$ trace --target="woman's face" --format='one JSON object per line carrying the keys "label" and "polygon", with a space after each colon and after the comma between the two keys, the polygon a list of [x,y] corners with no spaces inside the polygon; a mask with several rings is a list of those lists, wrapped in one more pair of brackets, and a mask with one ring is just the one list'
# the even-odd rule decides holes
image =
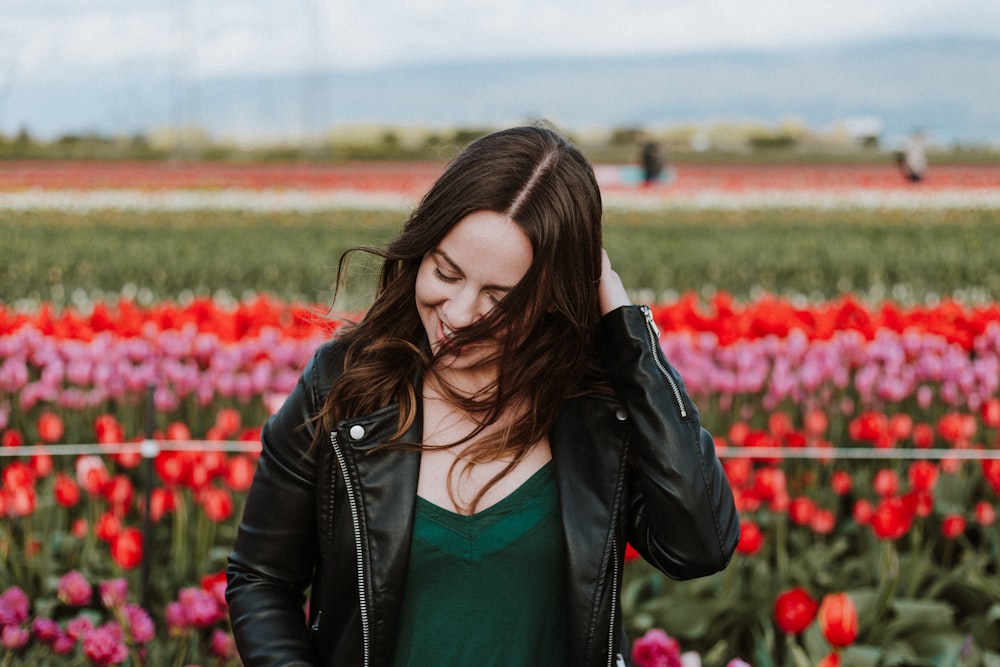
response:
{"label": "woman's face", "polygon": [[[432,349],[435,353],[448,338],[487,314],[526,274],[533,260],[533,251],[530,241],[520,226],[511,219],[493,211],[478,211],[465,217],[445,235],[436,248],[425,255],[420,266],[415,283],[416,306]],[[495,351],[498,343],[495,337],[466,345],[441,359],[441,370],[459,371],[483,371],[478,363]]]}

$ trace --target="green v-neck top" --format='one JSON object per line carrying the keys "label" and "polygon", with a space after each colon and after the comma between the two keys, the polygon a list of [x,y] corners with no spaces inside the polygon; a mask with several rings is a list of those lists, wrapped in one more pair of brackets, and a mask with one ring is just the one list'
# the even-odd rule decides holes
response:
{"label": "green v-neck top", "polygon": [[507,497],[473,516],[456,514],[418,496],[407,577],[404,589],[393,667],[439,667],[443,665],[466,665],[480,667],[565,667],[567,663],[564,544],[553,465],[550,461]]}

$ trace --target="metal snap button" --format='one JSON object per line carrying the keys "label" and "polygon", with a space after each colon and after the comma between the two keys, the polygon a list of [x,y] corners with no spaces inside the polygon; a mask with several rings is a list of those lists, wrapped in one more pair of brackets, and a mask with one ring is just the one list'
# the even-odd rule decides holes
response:
{"label": "metal snap button", "polygon": [[628,412],[623,408],[618,408],[615,414],[616,418],[620,421],[625,421],[628,417]]}
{"label": "metal snap button", "polygon": [[364,427],[358,424],[356,424],[350,428],[349,433],[350,437],[355,440],[359,440],[364,437],[366,432]]}

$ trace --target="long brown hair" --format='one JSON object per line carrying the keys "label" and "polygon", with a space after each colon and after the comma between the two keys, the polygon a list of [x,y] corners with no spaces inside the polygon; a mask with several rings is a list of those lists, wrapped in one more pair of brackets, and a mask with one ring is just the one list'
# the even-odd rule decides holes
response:
{"label": "long brown hair", "polygon": [[349,253],[361,250],[384,258],[373,304],[359,323],[342,326],[337,335],[345,348],[344,370],[328,396],[320,417],[329,428],[340,419],[360,416],[395,402],[401,406],[397,440],[415,419],[419,405],[414,379],[434,372],[434,360],[415,304],[415,281],[421,262],[466,215],[483,210],[498,212],[516,221],[531,242],[534,260],[523,278],[486,317],[459,332],[439,355],[497,331],[512,331],[518,334],[500,337],[499,350],[491,361],[499,370],[495,383],[472,397],[451,390],[448,397],[457,408],[477,416],[479,428],[462,441],[468,441],[515,406],[519,418],[499,429],[497,436],[479,439],[464,453],[469,464],[509,457],[512,462],[486,488],[517,464],[530,447],[547,434],[564,399],[599,383],[595,334],[600,315],[598,289],[601,267],[601,196],[592,168],[580,151],[557,133],[545,127],[529,126],[500,131],[475,140],[452,161],[410,216],[401,234],[384,249],[356,248],[341,258],[338,285]]}

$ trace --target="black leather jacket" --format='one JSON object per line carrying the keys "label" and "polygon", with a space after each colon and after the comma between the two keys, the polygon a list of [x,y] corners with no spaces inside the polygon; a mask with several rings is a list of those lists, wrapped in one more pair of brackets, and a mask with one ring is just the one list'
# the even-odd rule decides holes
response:
{"label": "black leather jacket", "polygon": [[[230,618],[241,657],[246,666],[309,665],[376,667],[390,664],[411,536],[420,452],[388,449],[371,452],[397,429],[398,406],[393,405],[342,423],[313,451],[311,421],[333,379],[339,349],[335,342],[321,347],[280,411],[270,419],[263,432],[263,449],[227,572]],[[700,427],[699,416],[675,370],[664,360],[647,307],[629,306],[609,313],[600,324],[607,372],[618,397],[579,397],[566,402],[550,435],[565,536],[570,663],[575,666],[624,665],[627,652],[618,598],[626,540],[648,561],[673,578],[696,578],[726,567],[740,535],[732,494],[708,433]],[[303,614],[304,591],[311,586],[307,620]],[[419,422],[410,437],[419,442]]]}

